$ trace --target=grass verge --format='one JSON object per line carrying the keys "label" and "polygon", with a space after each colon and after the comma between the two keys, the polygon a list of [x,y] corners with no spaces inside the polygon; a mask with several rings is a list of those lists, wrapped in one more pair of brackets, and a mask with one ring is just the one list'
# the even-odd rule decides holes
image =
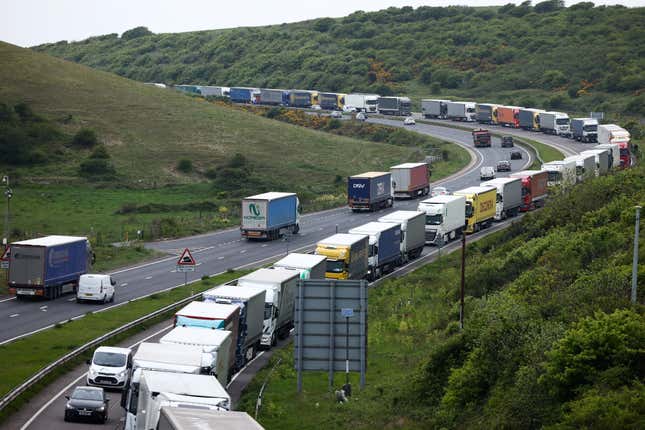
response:
{"label": "grass verge", "polygon": [[[191,284],[187,287],[180,287],[139,300],[136,300],[122,306],[100,313],[88,313],[83,318],[65,323],[8,344],[0,346],[0,361],[11,364],[0,368],[0,396],[5,395],[39,370],[83,344],[123,325],[196,293],[203,291],[240,276],[245,271],[233,271]],[[7,415],[16,410],[53,379],[48,379],[15,401],[0,417],[0,422]],[[105,344],[113,344],[132,335],[139,329],[135,328],[127,335],[120,335]],[[148,327],[155,322],[146,322],[143,326]],[[65,365],[62,372],[72,367]],[[169,317],[172,312],[165,316],[158,320]]]}

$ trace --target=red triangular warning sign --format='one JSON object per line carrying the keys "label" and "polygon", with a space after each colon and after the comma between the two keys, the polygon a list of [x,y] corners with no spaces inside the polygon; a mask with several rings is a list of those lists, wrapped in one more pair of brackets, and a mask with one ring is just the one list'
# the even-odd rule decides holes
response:
{"label": "red triangular warning sign", "polygon": [[186,248],[181,255],[177,263],[177,265],[185,266],[186,265],[190,266],[192,265],[196,265],[196,263],[188,248]]}
{"label": "red triangular warning sign", "polygon": [[7,246],[4,252],[0,258],[0,261],[8,261],[10,256],[10,246]]}

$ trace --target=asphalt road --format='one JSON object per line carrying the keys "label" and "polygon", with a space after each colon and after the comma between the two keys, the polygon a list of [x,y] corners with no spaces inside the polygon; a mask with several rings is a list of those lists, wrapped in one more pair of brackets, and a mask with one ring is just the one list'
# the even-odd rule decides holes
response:
{"label": "asphalt road", "polygon": [[[317,241],[338,231],[343,232],[351,228],[373,220],[393,210],[417,209],[418,200],[395,202],[394,208],[373,213],[353,213],[346,207],[306,215],[301,218],[301,233],[290,238],[286,241],[260,242],[249,242],[241,238],[237,228],[175,240],[151,243],[145,246],[172,254],[168,257],[148,263],[112,272],[117,282],[115,303],[110,305],[77,304],[72,296],[66,296],[50,301],[18,301],[11,298],[0,301],[0,344],[4,343],[73,318],[82,318],[88,311],[102,311],[140,297],[184,284],[184,274],[175,272],[175,262],[183,248],[189,247],[198,264],[197,271],[187,276],[189,282],[197,280],[204,275],[211,275],[223,272],[230,268],[253,267],[277,259],[290,251],[311,249]],[[493,148],[472,148],[472,136],[466,131],[441,126],[420,123],[406,128],[459,144],[474,154],[474,159],[466,173],[438,181],[432,184],[447,186],[451,191],[479,183],[479,167],[484,166],[495,166],[497,161],[509,158],[509,149],[501,148],[498,139],[493,139]],[[532,138],[548,144],[554,139],[571,153],[588,147],[562,138],[531,133]],[[530,161],[528,153],[522,150],[524,160],[512,160],[513,171],[519,170]],[[401,119],[369,118],[374,122],[402,127]],[[518,135],[526,132],[515,130],[507,130]]]}

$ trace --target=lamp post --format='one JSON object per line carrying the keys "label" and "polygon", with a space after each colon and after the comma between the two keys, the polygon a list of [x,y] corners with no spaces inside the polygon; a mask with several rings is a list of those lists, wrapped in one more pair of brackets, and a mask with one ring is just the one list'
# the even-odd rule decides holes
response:
{"label": "lamp post", "polygon": [[5,189],[4,194],[6,198],[6,208],[5,212],[4,225],[3,243],[5,250],[9,243],[9,231],[10,209],[10,201],[13,195],[13,193],[10,187],[10,181],[9,176],[3,176],[2,181],[5,185]]}

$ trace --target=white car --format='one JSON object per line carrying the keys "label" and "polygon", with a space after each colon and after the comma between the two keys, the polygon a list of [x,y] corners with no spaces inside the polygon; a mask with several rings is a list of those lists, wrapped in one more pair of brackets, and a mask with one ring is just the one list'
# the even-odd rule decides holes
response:
{"label": "white car", "polygon": [[89,301],[105,303],[114,301],[116,281],[109,275],[97,274],[85,274],[80,276],[77,293],[76,300],[79,303],[83,301]]}
{"label": "white car", "polygon": [[343,114],[339,111],[332,111],[330,115],[332,117],[330,118],[335,118],[339,119],[343,118]]}
{"label": "white car", "polygon": [[91,360],[88,360],[89,368],[87,375],[87,385],[107,387],[117,387],[122,388],[127,386],[130,379],[132,367],[132,351],[128,348],[110,347],[102,346],[96,349]]}
{"label": "white car", "polygon": [[352,113],[357,112],[357,109],[355,107],[351,106],[344,105],[342,111],[348,113]]}
{"label": "white car", "polygon": [[441,195],[447,195],[449,194],[449,190],[445,187],[434,187],[431,192],[431,197],[433,197]]}
{"label": "white car", "polygon": [[360,112],[356,114],[355,119],[361,121],[365,121],[367,119],[367,115],[365,113],[361,112]]}
{"label": "white car", "polygon": [[406,117],[403,122],[405,126],[406,125],[415,125],[416,123],[413,117]]}
{"label": "white car", "polygon": [[480,180],[490,180],[495,179],[495,169],[491,166],[485,166],[480,169]]}
{"label": "white car", "polygon": [[313,106],[312,104],[311,109],[316,110],[322,110],[321,106],[317,104],[314,105]]}

